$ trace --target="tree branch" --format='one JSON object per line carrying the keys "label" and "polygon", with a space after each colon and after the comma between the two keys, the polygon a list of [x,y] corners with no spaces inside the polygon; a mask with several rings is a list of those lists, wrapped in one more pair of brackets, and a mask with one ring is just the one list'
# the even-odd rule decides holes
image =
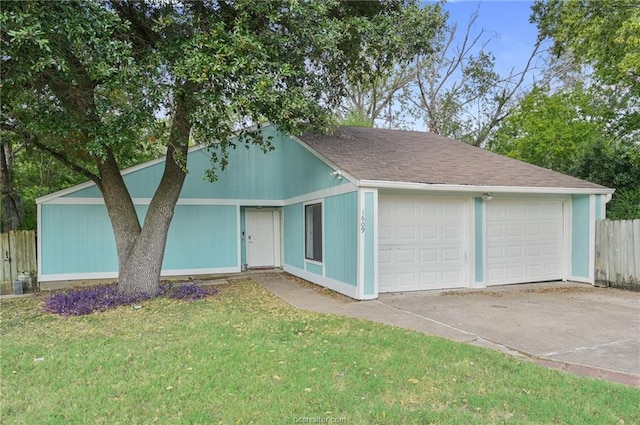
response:
{"label": "tree branch", "polygon": [[11,127],[10,130],[14,132],[25,141],[25,144],[29,144],[41,151],[50,155],[64,165],[73,171],[93,181],[99,186],[101,185],[101,178],[86,168],[75,163],[62,153],[55,150],[38,141],[37,139],[20,127],[15,127]]}

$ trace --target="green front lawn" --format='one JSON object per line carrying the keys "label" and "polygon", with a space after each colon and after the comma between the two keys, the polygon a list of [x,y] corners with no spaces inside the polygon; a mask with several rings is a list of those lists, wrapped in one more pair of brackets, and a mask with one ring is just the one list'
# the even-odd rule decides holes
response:
{"label": "green front lawn", "polygon": [[640,423],[640,390],[542,368],[496,352],[365,321],[298,311],[247,279],[225,287],[218,296],[191,303],[162,299],[144,302],[139,310],[126,307],[85,317],[63,318],[39,313],[42,298],[35,297],[1,302],[1,424],[125,424],[148,423],[171,424],[238,424],[335,423],[358,424],[393,423],[440,423],[453,424],[494,423],[625,424]]}

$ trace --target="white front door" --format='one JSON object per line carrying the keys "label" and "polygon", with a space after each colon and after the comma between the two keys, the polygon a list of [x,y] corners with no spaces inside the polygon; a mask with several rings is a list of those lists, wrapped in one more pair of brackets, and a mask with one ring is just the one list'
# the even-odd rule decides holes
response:
{"label": "white front door", "polygon": [[486,202],[487,225],[486,256],[486,285],[496,285],[554,280],[560,280],[563,276],[563,203],[559,200],[495,200]]}
{"label": "white front door", "polygon": [[247,262],[249,268],[262,267],[275,267],[279,266],[279,210],[257,209],[256,210],[245,210],[245,234]]}

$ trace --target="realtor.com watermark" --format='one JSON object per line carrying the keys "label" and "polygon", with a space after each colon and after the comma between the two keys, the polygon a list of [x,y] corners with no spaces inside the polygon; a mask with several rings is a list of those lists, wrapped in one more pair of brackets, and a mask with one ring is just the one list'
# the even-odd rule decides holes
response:
{"label": "realtor.com watermark", "polygon": [[347,423],[347,419],[343,417],[325,417],[319,416],[317,417],[293,417],[293,423],[300,424],[343,424]]}

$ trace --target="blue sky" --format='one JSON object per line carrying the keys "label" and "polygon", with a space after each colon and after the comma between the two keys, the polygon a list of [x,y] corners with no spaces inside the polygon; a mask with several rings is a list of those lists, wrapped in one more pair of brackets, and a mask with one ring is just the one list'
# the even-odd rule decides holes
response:
{"label": "blue sky", "polygon": [[478,18],[475,25],[475,33],[483,29],[487,32],[487,36],[495,34],[495,37],[486,48],[494,54],[498,70],[502,73],[508,72],[512,67],[519,71],[525,64],[537,39],[537,27],[529,22],[533,1],[520,0],[498,1],[454,1],[447,2],[444,7],[450,14],[449,21],[458,23],[458,31],[463,33],[472,14],[478,9]]}

